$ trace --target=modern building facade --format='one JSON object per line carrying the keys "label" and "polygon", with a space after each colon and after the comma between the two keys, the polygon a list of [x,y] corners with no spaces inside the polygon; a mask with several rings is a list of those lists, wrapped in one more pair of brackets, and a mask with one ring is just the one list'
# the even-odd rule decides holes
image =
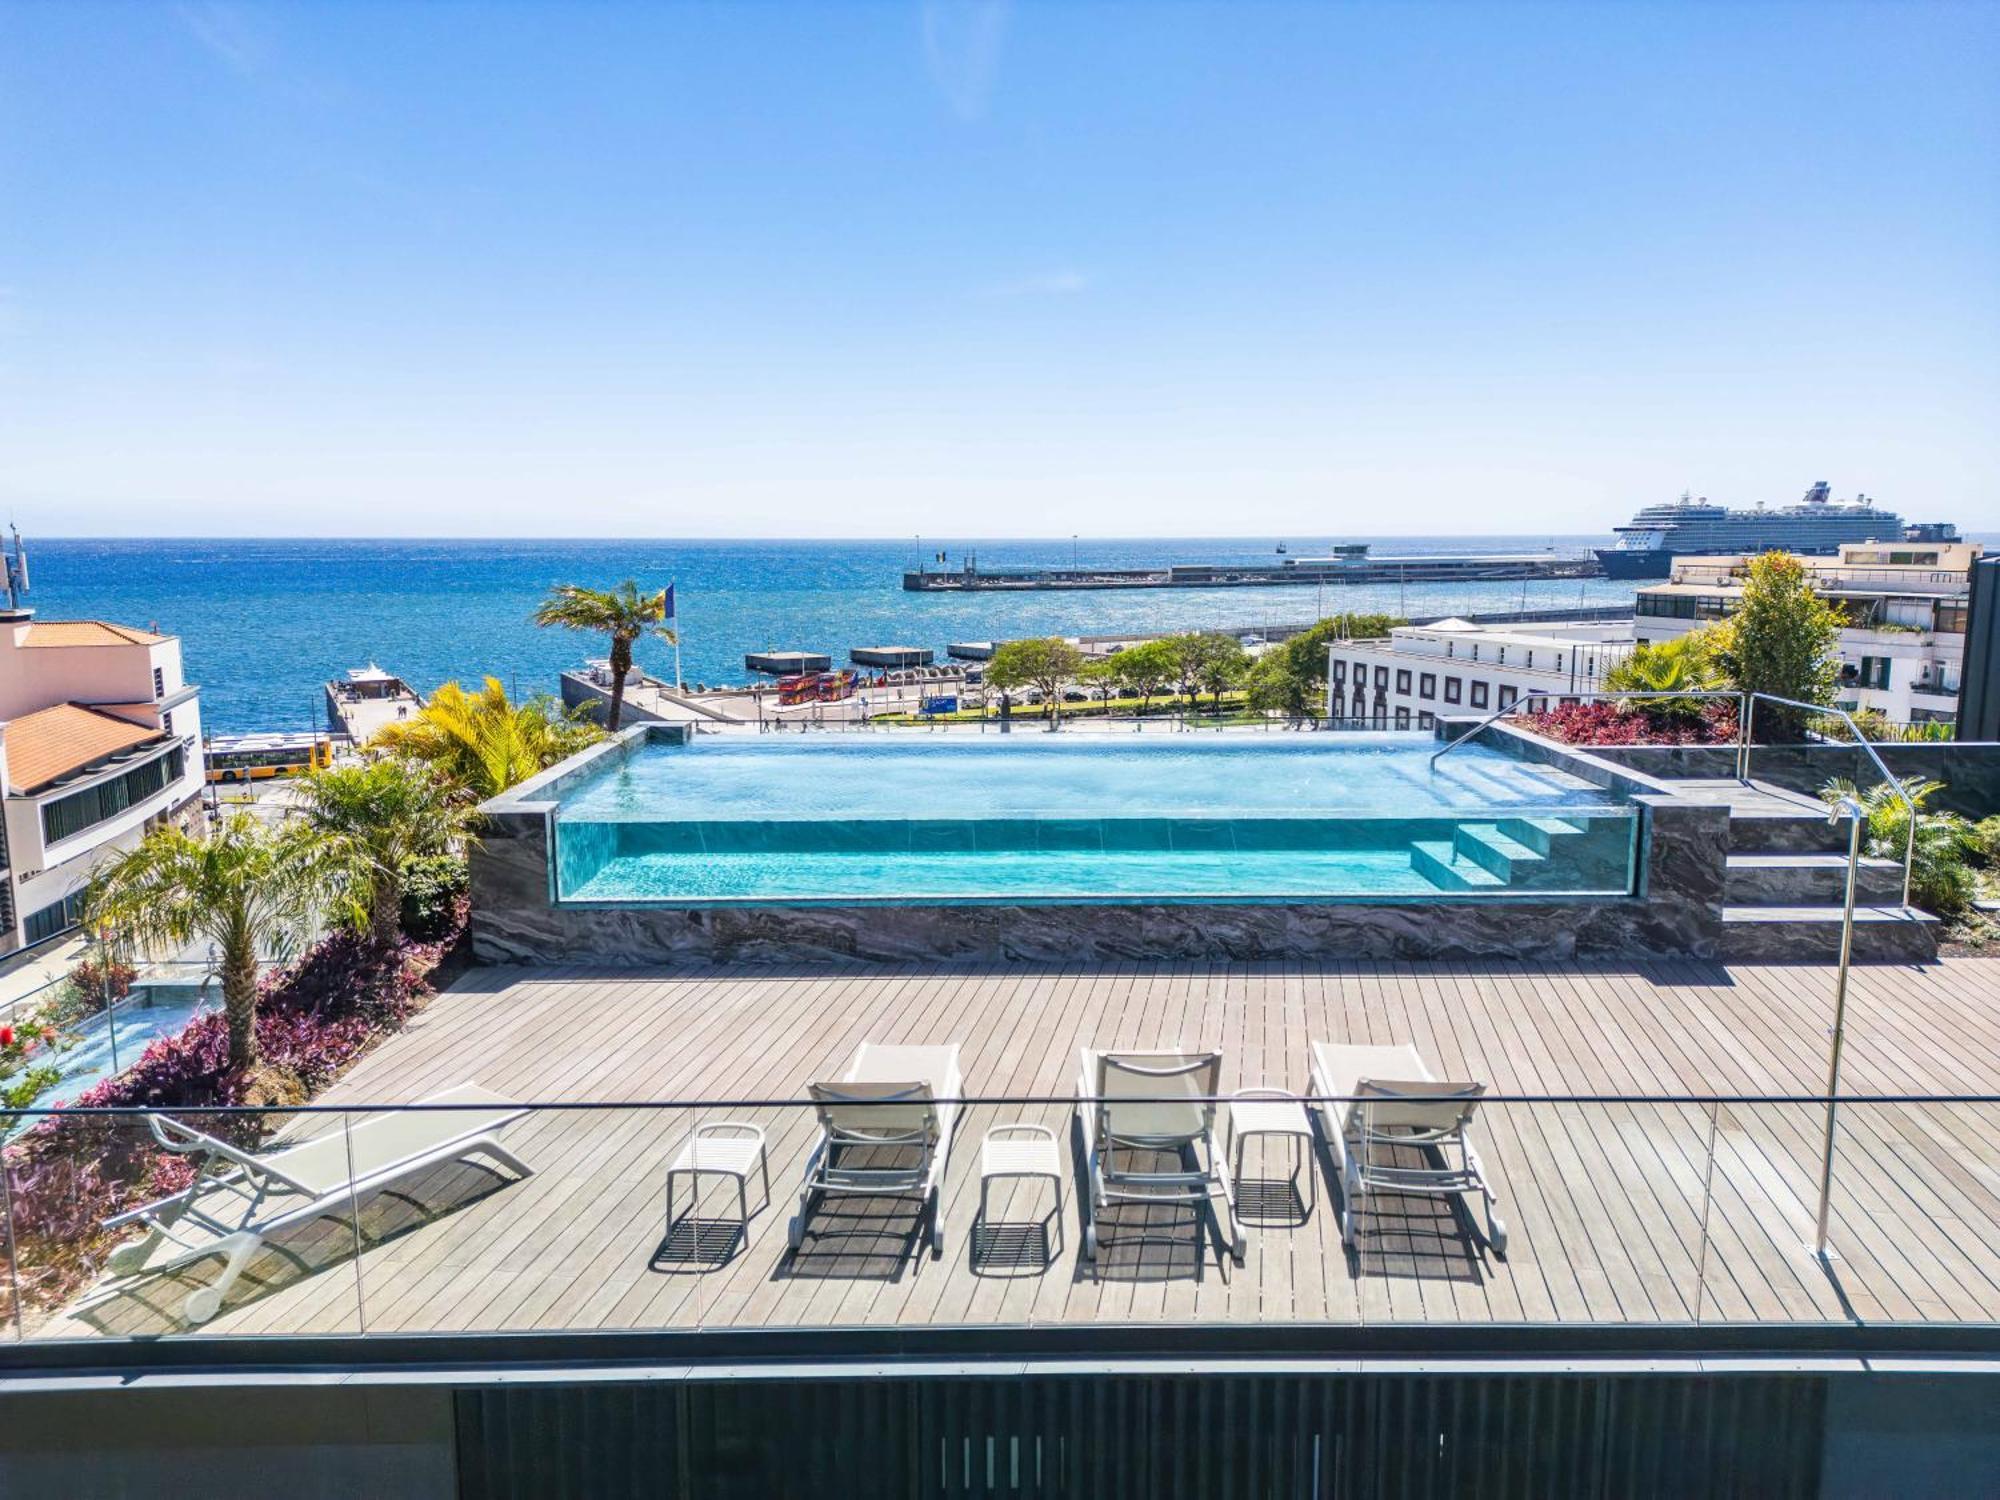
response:
{"label": "modern building facade", "polygon": [[1329,648],[1328,717],[1363,722],[1370,728],[1422,729],[1439,717],[1464,717],[1506,708],[1531,694],[1580,695],[1596,690],[1605,672],[1633,648],[1630,622],[1563,622],[1522,626],[1484,626],[1454,617],[1422,626],[1399,626],[1381,639],[1339,641]]}
{"label": "modern building facade", "polygon": [[[1849,711],[1872,708],[1896,723],[1951,721],[1957,717],[1964,664],[1972,572],[1983,551],[1978,543],[1864,543],[1843,545],[1834,558],[1802,558],[1818,590],[1844,617],[1840,645],[1843,667],[1837,705]],[[1748,554],[1676,559],[1670,581],[1640,589],[1633,628],[1638,640],[1649,643],[1671,639],[1732,613],[1739,605],[1752,558]]]}
{"label": "modern building facade", "polygon": [[0,785],[4,785],[4,849],[0,855],[0,954],[47,941],[75,927],[88,874],[107,850],[131,846],[148,828],[195,810],[204,780],[198,688],[183,681],[179,639],[104,621],[37,621],[29,609],[0,611]]}

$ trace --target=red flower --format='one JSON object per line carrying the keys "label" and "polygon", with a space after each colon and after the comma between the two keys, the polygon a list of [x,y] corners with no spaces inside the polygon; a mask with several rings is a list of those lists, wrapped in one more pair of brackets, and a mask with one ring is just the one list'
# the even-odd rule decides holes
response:
{"label": "red flower", "polygon": [[11,1047],[15,1040],[15,1032],[11,1026],[0,1026],[0,1047]]}

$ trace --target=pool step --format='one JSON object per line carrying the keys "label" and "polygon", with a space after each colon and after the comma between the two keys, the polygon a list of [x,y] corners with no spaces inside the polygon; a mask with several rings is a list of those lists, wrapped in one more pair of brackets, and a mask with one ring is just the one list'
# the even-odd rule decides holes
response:
{"label": "pool step", "polygon": [[1445,892],[1502,888],[1507,882],[1482,865],[1460,857],[1453,841],[1425,840],[1412,842],[1410,855],[1411,867]]}
{"label": "pool step", "polygon": [[1585,825],[1563,818],[1540,816],[1501,819],[1497,825],[1499,832],[1545,857],[1551,854],[1557,842],[1580,835],[1586,831]]}
{"label": "pool step", "polygon": [[1504,884],[1510,884],[1525,869],[1546,863],[1547,856],[1503,831],[1501,825],[1490,823],[1468,823],[1459,825],[1454,834],[1453,847],[1456,855],[1486,869]]}

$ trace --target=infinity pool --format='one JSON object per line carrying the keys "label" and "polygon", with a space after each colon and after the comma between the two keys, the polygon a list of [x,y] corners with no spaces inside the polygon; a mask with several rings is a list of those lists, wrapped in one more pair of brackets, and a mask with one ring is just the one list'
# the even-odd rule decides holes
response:
{"label": "infinity pool", "polygon": [[1431,768],[1436,740],[1416,734],[1057,735],[1029,732],[1003,736],[697,736],[685,744],[647,743],[562,795],[556,821],[558,899],[580,904],[762,904],[1275,901],[1397,896],[1624,893],[1630,889],[1635,810],[1614,796],[1565,772],[1467,745]]}

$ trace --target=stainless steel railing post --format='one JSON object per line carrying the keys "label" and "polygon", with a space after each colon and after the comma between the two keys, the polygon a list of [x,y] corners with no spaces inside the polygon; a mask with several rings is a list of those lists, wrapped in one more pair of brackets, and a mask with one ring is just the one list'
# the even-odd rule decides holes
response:
{"label": "stainless steel railing post", "polygon": [[1705,1302],[1705,1273],[1710,1244],[1710,1216],[1712,1200],[1712,1188],[1720,1102],[1711,1099],[1708,1108],[1708,1126],[1700,1221],[1700,1234],[1697,1267],[1697,1285],[1692,1321],[1701,1323]]}
{"label": "stainless steel railing post", "polygon": [[1844,1039],[1845,1010],[1850,966],[1857,879],[1862,829],[1865,819],[1860,805],[1853,798],[1843,798],[1838,810],[1845,810],[1851,820],[1847,875],[1829,1065],[1823,1147],[1814,1254],[1823,1262],[1827,1260],[1831,1183],[1834,1164],[1837,1096]]}

